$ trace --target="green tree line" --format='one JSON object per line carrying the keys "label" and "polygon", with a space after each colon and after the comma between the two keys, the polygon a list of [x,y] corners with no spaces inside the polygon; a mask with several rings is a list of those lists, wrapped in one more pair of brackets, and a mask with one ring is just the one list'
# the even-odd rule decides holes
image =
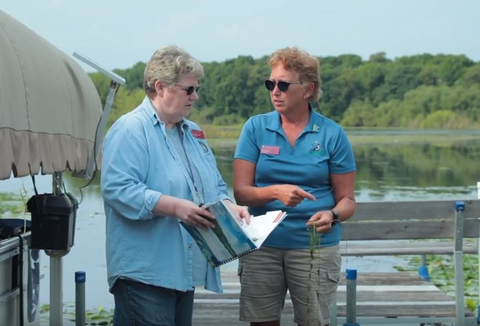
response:
{"label": "green tree line", "polygon": [[[319,57],[321,68],[322,97],[318,102],[313,104],[316,110],[346,127],[382,127],[463,129],[480,127],[480,62],[475,62],[464,55],[438,55],[424,54],[388,59],[384,52],[371,55],[367,61],[357,55],[349,54],[335,56]],[[222,62],[204,62],[205,75],[201,81],[200,97],[190,117],[200,123],[218,125],[229,125],[242,124],[249,116],[273,110],[268,94],[262,82],[269,77],[270,70],[267,64],[268,56],[256,59],[250,56],[241,56]],[[112,111],[110,124],[120,116],[136,107],[144,97],[143,84],[143,74],[146,63],[138,62],[132,68],[114,71],[126,79],[127,85],[119,89]],[[90,74],[103,102],[108,91],[109,81],[99,73]]]}

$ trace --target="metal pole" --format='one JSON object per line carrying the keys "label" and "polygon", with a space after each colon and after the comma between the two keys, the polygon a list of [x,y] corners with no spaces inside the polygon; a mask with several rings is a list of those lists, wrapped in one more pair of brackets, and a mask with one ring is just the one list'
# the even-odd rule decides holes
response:
{"label": "metal pole", "polygon": [[356,323],[356,291],[357,269],[347,269],[346,272],[347,285],[346,286],[346,297],[347,295],[346,304],[346,323],[344,323],[344,326],[360,326],[360,324]]}
{"label": "metal pole", "polygon": [[86,322],[85,307],[85,292],[86,272],[82,271],[75,272],[76,294],[76,300],[75,302],[76,312],[75,316],[76,326],[85,326]]}
{"label": "metal pole", "polygon": [[463,245],[464,223],[464,218],[465,206],[464,202],[458,201],[455,204],[455,240],[454,257],[455,279],[455,288],[456,310],[456,326],[464,325],[465,319],[465,313],[464,290],[463,286],[464,284],[463,257]]}
{"label": "metal pole", "polygon": [[54,256],[50,256],[50,326],[63,326],[63,299],[62,276],[63,274],[62,257]]}
{"label": "metal pole", "polygon": [[[45,252],[50,258],[50,326],[63,326],[63,286],[62,282],[63,270],[63,264],[62,257],[70,251],[56,250],[45,250]],[[62,195],[62,188],[63,184],[62,173],[57,172],[53,174],[52,191],[54,195]]]}

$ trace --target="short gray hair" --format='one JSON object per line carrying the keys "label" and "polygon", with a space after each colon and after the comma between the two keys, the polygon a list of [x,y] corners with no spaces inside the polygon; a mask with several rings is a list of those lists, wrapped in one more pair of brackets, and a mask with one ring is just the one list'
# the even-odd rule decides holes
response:
{"label": "short gray hair", "polygon": [[158,80],[168,87],[174,85],[180,76],[185,74],[200,78],[204,75],[203,67],[200,62],[184,50],[176,46],[170,45],[157,50],[152,56],[146,65],[144,73],[144,88],[147,95],[155,93],[155,82]]}

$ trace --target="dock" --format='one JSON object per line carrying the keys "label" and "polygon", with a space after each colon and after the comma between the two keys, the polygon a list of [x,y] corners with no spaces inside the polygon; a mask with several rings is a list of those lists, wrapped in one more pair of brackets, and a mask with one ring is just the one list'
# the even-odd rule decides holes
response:
{"label": "dock", "polygon": [[[357,319],[367,321],[361,325],[370,324],[385,325],[402,324],[413,319],[425,318],[430,322],[433,317],[441,321],[455,316],[455,299],[420,277],[417,273],[410,272],[372,273],[358,273],[357,286]],[[209,291],[197,289],[195,296],[193,325],[198,326],[229,325],[227,326],[248,325],[248,323],[239,321],[239,305],[240,285],[238,277],[234,271],[222,272],[222,277],[224,288],[224,293],[218,294]],[[346,284],[345,273],[342,274],[337,293],[337,324],[342,326],[346,316]],[[296,325],[293,321],[293,308],[288,292],[286,299],[281,321],[281,325],[290,326]],[[466,317],[473,317],[474,313],[466,309]],[[332,321],[331,326],[336,325]]]}

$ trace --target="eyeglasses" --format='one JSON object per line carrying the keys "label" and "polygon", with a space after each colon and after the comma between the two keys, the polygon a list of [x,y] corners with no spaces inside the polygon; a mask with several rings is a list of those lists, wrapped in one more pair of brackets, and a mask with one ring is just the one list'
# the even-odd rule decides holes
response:
{"label": "eyeglasses", "polygon": [[282,92],[286,92],[291,84],[304,84],[301,82],[289,82],[281,81],[265,80],[265,87],[271,92],[274,90],[276,85],[277,85],[279,90]]}
{"label": "eyeglasses", "polygon": [[189,95],[193,94],[194,90],[198,95],[198,92],[200,88],[200,86],[195,87],[193,86],[189,86],[178,84],[174,84],[182,87],[186,87],[182,90],[186,91],[186,93],[189,97]]}

